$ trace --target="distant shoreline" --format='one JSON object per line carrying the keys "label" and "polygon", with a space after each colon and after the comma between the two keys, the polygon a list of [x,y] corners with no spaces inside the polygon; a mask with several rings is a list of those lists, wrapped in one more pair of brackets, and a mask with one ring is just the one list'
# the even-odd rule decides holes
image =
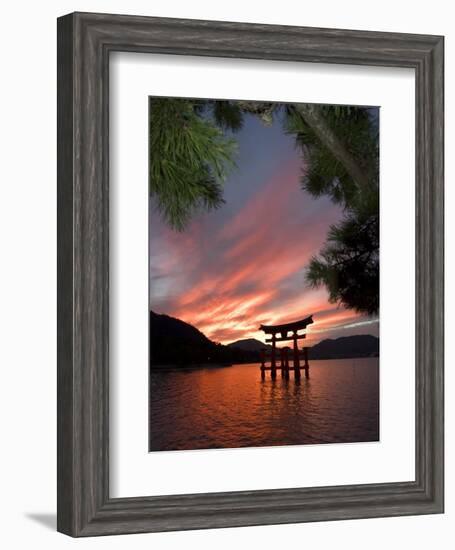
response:
{"label": "distant shoreline", "polygon": [[151,365],[150,368],[153,372],[154,370],[158,371],[179,370],[187,370],[220,368],[229,367],[235,363],[224,364],[204,363],[200,364],[184,364],[186,365],[169,364]]}
{"label": "distant shoreline", "polygon": [[[150,365],[150,371],[157,371],[161,372],[170,371],[178,371],[206,369],[215,369],[229,367],[234,365],[243,366],[243,365],[248,366],[252,365],[260,367],[261,363],[259,362],[251,362],[247,363],[214,364],[210,363],[192,364],[181,365],[171,364],[167,365],[163,364],[159,365]],[[312,362],[321,361],[338,361],[362,359],[379,359],[379,355],[370,356],[337,357],[337,358],[332,357],[326,358],[309,359],[310,368],[312,363]],[[293,368],[292,363],[291,361],[290,366],[291,371]],[[269,365],[271,361],[267,361],[266,364]]]}

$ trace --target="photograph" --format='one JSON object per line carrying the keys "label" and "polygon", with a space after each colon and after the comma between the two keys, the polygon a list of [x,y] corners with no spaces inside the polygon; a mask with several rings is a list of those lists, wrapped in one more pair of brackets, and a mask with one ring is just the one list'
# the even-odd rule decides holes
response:
{"label": "photograph", "polygon": [[379,160],[380,107],[363,105],[337,105],[149,96],[149,451],[176,451],[380,441],[379,379],[380,375],[379,332],[380,323]]}

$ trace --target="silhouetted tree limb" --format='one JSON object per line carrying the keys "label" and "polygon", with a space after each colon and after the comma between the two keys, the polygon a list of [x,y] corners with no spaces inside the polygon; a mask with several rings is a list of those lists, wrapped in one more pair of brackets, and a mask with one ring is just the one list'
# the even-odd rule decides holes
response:
{"label": "silhouetted tree limb", "polygon": [[321,142],[332,154],[338,161],[342,163],[347,172],[360,188],[367,188],[370,184],[368,176],[362,169],[345,145],[337,136],[324,118],[318,105],[308,104],[301,104],[296,107],[296,111],[302,116],[304,120],[317,136]]}

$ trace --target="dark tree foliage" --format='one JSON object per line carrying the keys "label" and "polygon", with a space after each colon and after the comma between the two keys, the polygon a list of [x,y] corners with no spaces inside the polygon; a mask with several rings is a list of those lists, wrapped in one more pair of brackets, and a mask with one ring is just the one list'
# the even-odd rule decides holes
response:
{"label": "dark tree foliage", "polygon": [[243,115],[242,111],[237,104],[229,101],[218,100],[220,101],[215,101],[205,102],[205,107],[211,107],[215,121],[222,129],[226,130],[239,131],[243,126]]}
{"label": "dark tree foliage", "polygon": [[225,135],[222,129],[229,127],[237,129],[241,127],[242,119],[238,109],[215,102],[210,103],[214,108],[214,117],[205,116],[206,107],[201,102],[184,99],[150,98],[149,105],[149,179],[150,193],[157,198],[158,207],[167,223],[176,230],[183,230],[195,212],[202,208],[208,210],[220,207],[223,203],[223,184],[229,168],[234,164],[234,154],[236,150],[236,142]]}
{"label": "dark tree foliage", "polygon": [[377,313],[379,309],[379,261],[378,216],[363,217],[352,214],[347,214],[341,223],[330,228],[325,246],[318,256],[312,259],[308,269],[307,278],[311,285],[316,286],[325,285],[329,293],[330,302],[340,302],[348,307],[370,315]]}
{"label": "dark tree foliage", "polygon": [[[377,123],[365,108],[346,106],[301,106],[291,107],[285,125],[286,132],[295,136],[296,144],[303,154],[302,184],[305,189],[315,197],[329,195],[333,201],[348,209],[360,209],[365,201],[367,208],[378,193],[378,130]],[[340,149],[335,151],[327,145],[331,135],[338,140]],[[348,168],[348,159],[355,163],[358,175],[357,181]],[[319,116],[310,127],[307,121],[311,112]],[[317,132],[317,123],[324,124],[324,128]]]}
{"label": "dark tree foliage", "polygon": [[[378,178],[379,156],[378,125],[367,108],[318,106],[318,115],[323,118],[324,130],[332,133],[339,146],[331,149],[322,138],[323,133],[308,123],[304,112],[297,107],[289,113],[286,124],[286,131],[294,136],[303,156],[302,187],[316,198],[326,194],[344,209],[344,216],[340,223],[331,227],[325,245],[319,254],[311,259],[307,272],[307,279],[310,285],[317,287],[323,285],[327,288],[331,303],[341,303],[347,307],[369,315],[378,314],[379,306],[379,183]],[[356,162],[356,170],[349,170],[349,161]]]}

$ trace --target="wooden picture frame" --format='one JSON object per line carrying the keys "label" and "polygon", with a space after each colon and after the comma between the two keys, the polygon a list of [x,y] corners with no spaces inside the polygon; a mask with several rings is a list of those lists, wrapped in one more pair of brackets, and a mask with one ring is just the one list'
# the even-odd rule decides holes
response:
{"label": "wooden picture frame", "polygon": [[[83,13],[74,13],[58,19],[58,531],[75,537],[127,533],[242,526],[344,519],[438,513],[443,512],[443,74],[443,37],[435,36],[310,28]],[[109,354],[109,222],[108,119],[109,53],[115,51],[125,51],[275,60],[414,68],[416,85],[416,429],[415,481],[358,485],[129,498],[109,498]]]}

